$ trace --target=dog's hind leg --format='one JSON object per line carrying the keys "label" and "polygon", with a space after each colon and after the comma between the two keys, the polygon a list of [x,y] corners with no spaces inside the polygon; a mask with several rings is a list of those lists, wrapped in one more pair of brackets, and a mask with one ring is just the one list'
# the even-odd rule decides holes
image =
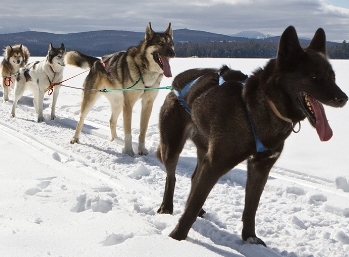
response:
{"label": "dog's hind leg", "polygon": [[[207,197],[221,175],[229,171],[229,168],[225,167],[224,162],[218,155],[214,154],[209,157],[207,153],[203,159],[202,164],[199,165],[194,177],[193,176],[192,183],[190,193],[187,201],[185,210],[178,223],[174,230],[170,233],[170,237],[171,237],[177,240],[183,240],[186,238],[189,231],[192,225],[202,210],[202,207],[207,198]],[[207,152],[211,154],[212,149]]]}
{"label": "dog's hind leg", "polygon": [[[196,176],[198,172],[201,168],[205,155],[207,151],[207,146],[203,144],[201,143],[203,143],[202,139],[197,139],[201,136],[198,134],[193,137],[192,139],[196,145],[197,151],[197,163],[194,171],[191,178],[192,184],[194,183],[195,176]],[[205,213],[204,209],[201,209],[198,215],[199,217],[203,217],[203,216],[206,212]]]}
{"label": "dog's hind leg", "polygon": [[117,127],[117,120],[122,110],[123,106],[123,93],[121,92],[111,92],[113,93],[106,94],[106,96],[110,103],[111,113],[110,121],[111,141],[113,141],[117,136],[116,125]]}
{"label": "dog's hind leg", "polygon": [[84,121],[87,115],[98,98],[100,93],[91,91],[85,91],[83,94],[83,99],[81,105],[81,111],[79,121],[76,127],[75,133],[73,137],[70,141],[71,144],[78,143],[79,143],[80,134],[82,130],[84,123]]}
{"label": "dog's hind leg", "polygon": [[152,90],[154,91],[148,91],[144,93],[144,96],[142,96],[142,108],[141,112],[140,129],[138,150],[138,154],[141,155],[147,155],[148,151],[145,147],[145,138],[148,126],[150,116],[152,111],[153,105],[153,103],[156,97],[158,92],[157,90]]}
{"label": "dog's hind leg", "polygon": [[267,181],[270,170],[278,158],[282,150],[282,146],[279,151],[267,151],[262,153],[258,153],[254,156],[250,157],[247,162],[247,168],[248,172],[247,175],[245,199],[245,205],[242,218],[243,224],[242,235],[242,239],[248,243],[259,244],[266,246],[264,242],[256,236],[255,231],[255,219],[256,213],[261,196],[265,185]]}
{"label": "dog's hind leg", "polygon": [[190,116],[179,103],[177,97],[171,92],[166,98],[164,103],[160,110],[159,119],[160,143],[157,151],[157,155],[160,161],[164,164],[166,173],[167,172],[165,189],[162,203],[157,212],[161,214],[173,214],[173,198],[176,180],[175,175],[176,166],[181,152],[187,139],[191,121]]}

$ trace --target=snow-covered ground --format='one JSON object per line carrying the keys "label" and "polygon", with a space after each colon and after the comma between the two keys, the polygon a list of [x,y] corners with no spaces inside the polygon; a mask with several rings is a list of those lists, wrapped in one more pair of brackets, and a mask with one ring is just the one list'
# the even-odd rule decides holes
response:
{"label": "snow-covered ground", "polygon": [[[109,256],[227,256],[271,257],[276,256],[303,257],[307,256],[340,257],[349,256],[349,163],[348,138],[349,113],[346,105],[343,109],[325,108],[335,136],[328,142],[320,142],[315,130],[306,121],[302,122],[301,132],[289,136],[282,155],[273,169],[261,200],[256,219],[257,235],[264,240],[268,247],[244,244],[240,237],[242,211],[244,207],[244,190],[246,178],[246,165],[242,163],[220,179],[209,196],[204,207],[207,212],[204,218],[198,218],[185,241],[177,241],[168,237],[182,213],[190,187],[190,177],[195,165],[195,147],[188,141],[181,156],[177,170],[177,181],[174,199],[174,215],[160,215],[156,213],[161,202],[165,181],[165,173],[154,153],[158,144],[158,113],[164,99],[169,90],[161,90],[156,101],[149,126],[146,141],[150,155],[131,157],[122,153],[123,143],[122,114],[118,122],[118,139],[110,143],[108,122],[110,113],[108,104],[103,98],[94,106],[87,119],[81,137],[81,144],[70,145],[69,141],[73,135],[79,115],[82,90],[62,86],[58,102],[56,120],[50,121],[50,110],[51,96],[45,95],[45,122],[37,124],[30,91],[19,102],[15,118],[10,118],[12,101],[0,104],[0,252],[3,257],[63,256],[82,257]],[[173,76],[186,69],[196,67],[218,67],[225,63],[248,74],[256,68],[265,64],[266,59],[219,59],[177,58],[171,61]],[[337,76],[337,83],[348,95],[349,91],[349,60],[331,60]],[[132,130],[135,150],[139,131],[140,104],[134,110]],[[87,72],[63,84],[80,88]],[[68,78],[81,72],[81,70],[67,65],[64,78]],[[172,79],[164,78],[160,86],[170,86]],[[31,58],[31,62],[43,58]]]}

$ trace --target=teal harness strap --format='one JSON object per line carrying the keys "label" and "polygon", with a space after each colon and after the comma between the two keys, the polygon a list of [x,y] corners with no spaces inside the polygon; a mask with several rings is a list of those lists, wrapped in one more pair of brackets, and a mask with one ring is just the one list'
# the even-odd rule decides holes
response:
{"label": "teal harness strap", "polygon": [[[198,77],[193,81],[187,84],[181,91],[173,90],[175,94],[178,98],[185,109],[189,114],[191,114],[191,110],[188,105],[184,99],[184,97],[189,90],[196,82],[200,77]],[[268,150],[263,144],[259,138],[257,133],[251,116],[248,110],[247,111],[247,112],[252,130],[255,142],[256,147],[256,151],[259,153],[266,152],[264,151]],[[224,78],[218,73],[219,78],[219,82],[218,85],[220,86],[224,84],[225,82]]]}

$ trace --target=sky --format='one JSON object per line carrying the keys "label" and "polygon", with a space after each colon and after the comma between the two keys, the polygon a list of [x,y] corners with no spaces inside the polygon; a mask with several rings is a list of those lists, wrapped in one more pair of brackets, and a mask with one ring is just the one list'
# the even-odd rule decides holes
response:
{"label": "sky", "polygon": [[312,37],[317,28],[321,27],[325,29],[328,40],[339,42],[349,39],[349,3],[345,0],[224,0],[210,0],[206,1],[198,0],[152,0],[148,1],[136,0],[119,1],[105,0],[72,1],[64,0],[57,1],[49,0],[35,0],[30,1],[14,0],[2,3],[0,7],[0,28],[13,27],[23,27],[31,30],[58,33],[68,33],[99,30],[121,30],[143,32],[150,21],[155,31],[164,31],[170,21],[174,29],[190,29],[230,35],[243,31],[255,31],[276,36],[280,35],[286,27],[293,24],[301,37]]}
{"label": "sky", "polygon": [[[65,87],[61,87],[57,103],[55,120],[50,119],[52,96],[45,94],[44,103],[44,122],[38,123],[30,91],[26,91],[18,103],[15,119],[10,117],[13,98],[13,90],[7,103],[2,101],[3,92],[0,86],[0,257],[58,257],[134,256],[151,257],[157,256],[176,257],[340,257],[349,257],[349,180],[348,135],[349,117],[348,106],[341,108],[324,107],[334,134],[330,141],[322,142],[307,120],[303,121],[299,133],[293,133],[287,138],[283,152],[271,172],[259,205],[256,218],[256,233],[269,247],[244,244],[241,238],[242,216],[247,175],[245,163],[241,163],[221,178],[211,192],[204,206],[206,213],[203,218],[198,218],[190,230],[186,240],[176,241],[168,237],[182,215],[191,185],[191,176],[196,164],[196,147],[189,140],[181,153],[177,167],[173,215],[157,214],[165,187],[166,173],[155,154],[159,141],[158,120],[159,111],[169,90],[160,91],[155,101],[146,136],[146,146],[149,151],[148,156],[129,156],[123,153],[123,141],[122,114],[118,120],[117,127],[118,139],[111,142],[109,129],[110,105],[104,98],[99,99],[87,115],[79,144],[70,144],[79,117],[82,91],[76,88],[82,85],[87,73],[71,78],[80,73],[81,69],[66,65],[64,71]],[[173,58],[170,63],[173,76],[193,67],[219,67],[224,63],[247,74],[266,63],[266,59]],[[348,60],[331,60],[339,87],[348,94]],[[133,111],[132,135],[134,151],[137,147],[141,108],[138,100]],[[173,78],[163,78],[160,87],[171,85]],[[30,61],[42,61],[44,57],[30,57]]]}

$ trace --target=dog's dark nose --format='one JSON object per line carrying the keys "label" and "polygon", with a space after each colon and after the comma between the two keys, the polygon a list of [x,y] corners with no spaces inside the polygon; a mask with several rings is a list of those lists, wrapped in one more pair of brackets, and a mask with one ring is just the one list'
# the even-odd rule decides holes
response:
{"label": "dog's dark nose", "polygon": [[347,103],[348,99],[348,98],[346,95],[345,97],[339,98],[335,98],[335,101],[338,107],[342,107]]}
{"label": "dog's dark nose", "polygon": [[17,61],[17,64],[21,63],[20,62],[19,58]]}
{"label": "dog's dark nose", "polygon": [[168,52],[168,57],[172,58],[175,57],[175,53],[173,49],[171,47]]}

